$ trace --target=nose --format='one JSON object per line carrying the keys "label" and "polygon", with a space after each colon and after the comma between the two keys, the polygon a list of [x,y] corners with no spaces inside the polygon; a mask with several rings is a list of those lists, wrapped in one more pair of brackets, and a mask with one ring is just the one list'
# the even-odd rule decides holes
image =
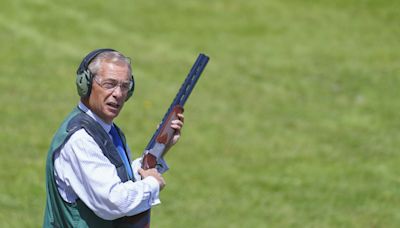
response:
{"label": "nose", "polygon": [[114,97],[118,98],[122,98],[124,96],[124,92],[122,90],[121,85],[117,85],[114,89],[112,93]]}

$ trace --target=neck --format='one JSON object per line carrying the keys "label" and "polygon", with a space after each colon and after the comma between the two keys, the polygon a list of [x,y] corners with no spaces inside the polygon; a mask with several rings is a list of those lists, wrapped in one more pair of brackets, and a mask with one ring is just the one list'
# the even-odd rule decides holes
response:
{"label": "neck", "polygon": [[97,113],[92,109],[88,98],[81,98],[82,105],[83,103],[86,107],[88,109],[94,114],[96,115],[96,117],[106,124],[110,125],[114,122],[110,121],[108,121],[103,118]]}

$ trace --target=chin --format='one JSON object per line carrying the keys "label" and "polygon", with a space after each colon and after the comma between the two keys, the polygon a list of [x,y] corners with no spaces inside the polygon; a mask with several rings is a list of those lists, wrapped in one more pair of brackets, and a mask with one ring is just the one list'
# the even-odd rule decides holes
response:
{"label": "chin", "polygon": [[107,117],[110,121],[111,122],[119,115],[117,114],[110,114],[112,115],[108,115]]}
{"label": "chin", "polygon": [[112,122],[119,114],[119,112],[111,112],[109,111],[104,113],[104,119],[107,121],[105,122],[111,123],[112,123]]}

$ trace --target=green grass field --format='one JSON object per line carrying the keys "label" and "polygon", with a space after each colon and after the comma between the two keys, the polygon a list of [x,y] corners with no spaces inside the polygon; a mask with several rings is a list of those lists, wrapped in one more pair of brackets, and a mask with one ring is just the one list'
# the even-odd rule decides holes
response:
{"label": "green grass field", "polygon": [[400,78],[400,2],[393,0],[344,0],[318,1],[304,0],[282,1],[265,0],[177,1],[98,1],[2,0],[0,4],[0,75],[1,102],[0,163],[0,227],[41,227],[45,202],[45,159],[51,138],[63,118],[78,102],[74,81],[76,69],[82,57],[95,48],[110,47],[119,50],[133,59],[137,90],[116,122],[123,127],[135,157],[141,153],[199,52],[207,53],[211,59],[186,106],[186,123],[181,141],[167,156],[171,169],[165,176],[168,185],[161,194],[163,204],[152,210],[152,227],[400,227],[400,157],[397,150],[400,146],[399,96]]}

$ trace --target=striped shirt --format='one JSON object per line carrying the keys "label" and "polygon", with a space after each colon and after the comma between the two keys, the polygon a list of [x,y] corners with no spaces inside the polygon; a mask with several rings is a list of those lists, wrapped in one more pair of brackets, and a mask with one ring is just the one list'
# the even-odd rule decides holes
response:
{"label": "striped shirt", "polygon": [[[73,134],[60,151],[54,155],[54,174],[58,190],[61,196],[66,202],[73,203],[79,198],[99,217],[108,220],[112,220],[121,217],[134,215],[149,209],[150,207],[160,203],[159,196],[159,182],[153,177],[149,176],[142,180],[137,170],[140,168],[141,158],[135,160],[131,163],[136,182],[130,181],[122,183],[118,175],[115,167],[103,154],[100,148],[89,134],[84,129],[80,129]],[[111,125],[107,124],[87,108],[81,101],[78,106],[82,110],[99,123],[107,133],[111,130]],[[130,157],[130,151],[127,146],[127,153]]]}

